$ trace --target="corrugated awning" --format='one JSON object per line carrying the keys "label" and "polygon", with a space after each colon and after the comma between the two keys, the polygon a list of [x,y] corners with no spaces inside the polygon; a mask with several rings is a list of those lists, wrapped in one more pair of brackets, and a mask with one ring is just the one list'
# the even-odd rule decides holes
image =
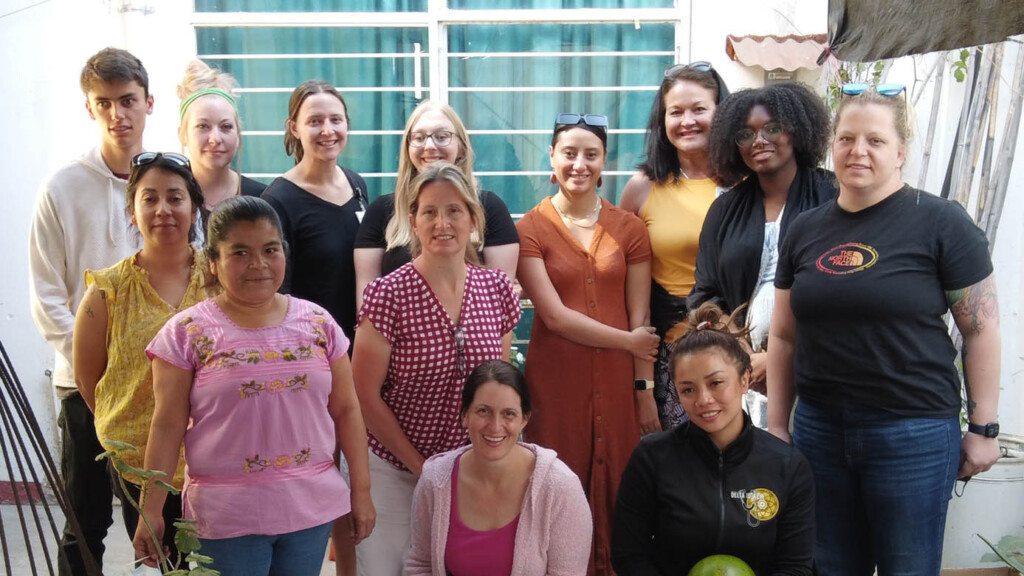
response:
{"label": "corrugated awning", "polygon": [[726,52],[730,58],[747,66],[757,66],[767,70],[782,69],[789,71],[794,71],[800,68],[813,69],[818,68],[817,59],[824,49],[827,38],[827,34],[814,34],[810,35],[788,35],[784,36],[770,35],[765,36],[751,35],[740,36],[728,35],[726,45]]}

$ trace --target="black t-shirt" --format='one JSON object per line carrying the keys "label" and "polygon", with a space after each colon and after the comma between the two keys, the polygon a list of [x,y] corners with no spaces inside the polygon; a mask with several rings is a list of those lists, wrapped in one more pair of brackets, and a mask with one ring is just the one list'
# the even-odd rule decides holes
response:
{"label": "black t-shirt", "polygon": [[[490,247],[519,243],[519,238],[515,225],[504,202],[493,192],[480,190],[480,199],[485,215],[485,225],[484,246]],[[355,248],[387,248],[386,233],[387,226],[394,214],[394,194],[387,194],[381,196],[371,204],[364,217],[356,237]],[[382,263],[382,277],[411,261],[411,254],[408,247],[399,247],[385,252]]]}
{"label": "black t-shirt", "polygon": [[[246,177],[241,176],[240,195],[245,196],[250,196],[259,197],[265,189],[266,185]],[[209,222],[209,218],[212,211],[207,209],[205,205],[200,207],[201,222],[204,227]]]}
{"label": "black t-shirt", "polygon": [[282,177],[276,178],[264,191],[262,198],[272,205],[280,217],[285,239],[289,246],[286,275],[281,291],[313,302],[325,308],[339,324],[349,339],[353,339],[356,316],[355,303],[355,276],[353,256],[353,247],[359,223],[355,212],[362,210],[366,192],[365,181],[355,172],[342,168],[353,190],[353,197],[346,203],[340,206],[324,200]]}
{"label": "black t-shirt", "polygon": [[945,417],[960,413],[960,382],[954,364],[956,353],[942,317],[948,309],[946,292],[968,287],[986,278],[993,271],[986,238],[960,205],[906,186],[872,207],[853,213],[844,211],[833,201],[802,214],[794,223],[780,250],[775,287],[790,290],[790,303],[796,319],[795,382],[800,397],[826,405],[874,408],[904,416]]}

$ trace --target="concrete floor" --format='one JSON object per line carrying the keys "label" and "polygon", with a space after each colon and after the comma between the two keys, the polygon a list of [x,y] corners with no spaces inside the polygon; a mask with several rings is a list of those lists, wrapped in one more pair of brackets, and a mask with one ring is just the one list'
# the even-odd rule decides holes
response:
{"label": "concrete floor", "polygon": [[[13,505],[0,505],[0,519],[3,525],[0,533],[6,545],[0,548],[0,574],[8,574],[13,576],[46,575],[51,574],[43,554],[35,522],[29,509],[25,509],[25,521],[29,531],[29,541],[36,568],[32,568],[29,551],[26,547],[17,508]],[[134,573],[133,550],[121,517],[120,509],[116,507],[114,513],[114,524],[111,528],[105,541],[104,576],[137,576],[143,572]],[[53,574],[56,574],[56,545],[49,527],[49,523],[41,506],[37,504],[36,508],[43,526],[43,532],[53,565]],[[325,560],[320,576],[335,576],[335,564],[328,560],[325,553]],[[50,506],[58,532],[63,528],[63,518],[58,507]],[[11,562],[11,572],[6,571],[6,561]],[[10,550],[10,558],[3,557]]]}

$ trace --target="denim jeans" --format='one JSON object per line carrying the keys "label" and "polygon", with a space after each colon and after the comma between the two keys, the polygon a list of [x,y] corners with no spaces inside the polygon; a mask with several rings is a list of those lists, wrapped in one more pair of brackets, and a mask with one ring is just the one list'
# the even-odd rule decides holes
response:
{"label": "denim jeans", "polygon": [[201,547],[199,553],[211,557],[213,561],[211,568],[220,572],[222,576],[314,576],[319,575],[324,561],[328,538],[333,522],[310,528],[280,535],[249,535],[223,539],[200,539]]}
{"label": "denim jeans", "polygon": [[830,408],[800,400],[794,418],[793,443],[808,459],[815,477],[817,535],[814,553],[815,568],[819,576],[870,576],[877,566],[878,576],[939,576],[945,521],[952,488],[959,465],[961,434],[957,418],[909,418],[865,408]]}
{"label": "denim jeans", "polygon": [[[103,541],[113,521],[112,510],[113,494],[107,468],[107,460],[96,461],[96,456],[105,452],[96,435],[93,415],[78,392],[61,401],[61,410],[57,421],[61,437],[60,468],[71,509],[80,525],[86,546],[101,569],[105,547]],[[78,543],[69,523],[65,523],[59,547],[58,573],[62,576],[84,576],[86,571]]]}

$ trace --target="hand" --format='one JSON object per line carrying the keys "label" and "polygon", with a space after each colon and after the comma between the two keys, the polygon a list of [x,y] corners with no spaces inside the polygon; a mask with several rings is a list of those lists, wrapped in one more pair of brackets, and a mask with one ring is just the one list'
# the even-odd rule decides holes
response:
{"label": "hand", "polygon": [[964,478],[976,475],[986,471],[998,460],[1001,454],[997,438],[987,438],[981,435],[968,432],[964,437],[961,444],[961,463],[958,473],[958,478]]}
{"label": "hand", "polygon": [[375,527],[376,512],[370,494],[369,490],[360,490],[351,492],[351,505],[352,509],[349,515],[350,527],[353,544],[357,544],[369,536]]}
{"label": "hand", "polygon": [[636,358],[646,361],[652,362],[656,360],[660,338],[658,337],[654,328],[649,326],[641,326],[632,330],[628,339],[628,345],[627,350],[633,354]]}
{"label": "hand", "polygon": [[[158,554],[157,546],[141,516],[132,542],[136,559],[141,561],[147,566],[157,568],[162,554]],[[164,521],[161,515],[157,514],[146,517],[152,527],[156,540],[162,543],[165,529]],[[169,548],[161,545],[163,549],[162,557],[166,558],[169,554]]]}
{"label": "hand", "polygon": [[752,372],[750,386],[751,389],[762,394],[766,394],[766,382],[767,352],[757,352],[750,355]]}
{"label": "hand", "polygon": [[787,443],[788,444],[793,444],[792,440],[791,435],[787,427],[782,427],[774,426],[769,422],[768,428],[768,432]]}
{"label": "hand", "polygon": [[637,417],[640,424],[641,434],[644,435],[658,432],[662,430],[658,414],[657,406],[653,394],[653,390],[644,390],[642,391],[636,391],[636,405]]}

